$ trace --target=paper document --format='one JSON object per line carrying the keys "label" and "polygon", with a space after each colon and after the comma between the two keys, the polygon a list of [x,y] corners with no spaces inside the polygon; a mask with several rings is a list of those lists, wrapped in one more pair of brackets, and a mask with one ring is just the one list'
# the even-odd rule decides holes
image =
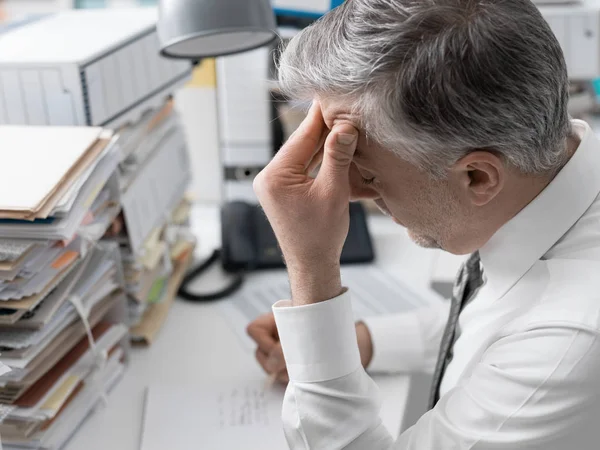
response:
{"label": "paper document", "polygon": [[[354,311],[357,321],[362,318],[384,314],[404,312],[439,301],[433,292],[425,290],[419,290],[408,286],[397,278],[377,267],[372,265],[362,265],[358,266],[343,266],[342,271],[342,281],[351,291]],[[261,315],[270,311],[273,304],[279,300],[290,298],[289,282],[285,270],[274,271],[250,274],[243,288],[235,295],[219,303],[222,314],[228,321],[244,347],[250,350],[255,348],[256,344],[247,335],[245,330],[248,323]]]}
{"label": "paper document", "polygon": [[33,241],[20,240],[6,239],[0,239],[0,261],[14,261],[25,252],[34,245]]}
{"label": "paper document", "polygon": [[[12,210],[33,209],[39,206],[52,191],[67,175],[70,169],[80,161],[88,150],[97,140],[102,132],[101,128],[81,127],[28,127],[4,126],[0,129],[0,139],[3,143],[0,155],[2,162],[0,166],[0,208]],[[16,166],[25,170],[13,170]]]}
{"label": "paper document", "polygon": [[[212,383],[208,385],[180,386],[153,385],[147,389],[141,447],[141,450],[188,449],[214,450],[229,449],[262,450],[281,450],[287,448],[281,417],[281,410],[285,388],[281,384],[266,388],[264,378],[249,381]],[[403,390],[399,388],[398,377],[378,377],[374,379],[380,388],[383,405],[380,415],[384,424],[393,436],[397,436],[400,428],[402,412],[399,407]]]}
{"label": "paper document", "polygon": [[[285,441],[280,416],[283,387],[264,390],[264,383],[257,383],[237,386],[209,387],[205,389],[156,386],[152,386],[147,393],[145,409],[145,419],[141,450],[188,449],[212,449],[261,448],[265,450],[285,448]],[[252,448],[251,442],[257,444]],[[172,415],[175,410],[178,414]]]}

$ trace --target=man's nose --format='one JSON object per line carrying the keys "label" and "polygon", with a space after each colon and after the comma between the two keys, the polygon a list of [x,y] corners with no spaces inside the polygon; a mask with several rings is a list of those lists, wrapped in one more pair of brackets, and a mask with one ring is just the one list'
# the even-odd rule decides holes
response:
{"label": "man's nose", "polygon": [[367,185],[363,182],[363,177],[354,163],[351,166],[350,175],[351,200],[354,201],[362,199],[372,199],[379,198],[381,195],[373,186]]}

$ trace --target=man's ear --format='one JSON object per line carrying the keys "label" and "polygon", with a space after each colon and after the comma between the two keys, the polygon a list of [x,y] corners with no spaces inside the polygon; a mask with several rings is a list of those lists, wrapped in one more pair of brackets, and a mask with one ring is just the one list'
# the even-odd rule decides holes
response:
{"label": "man's ear", "polygon": [[504,165],[500,157],[488,151],[474,151],[463,157],[452,166],[451,170],[466,194],[467,199],[475,206],[484,206],[497,196],[502,189],[504,185],[506,173]]}

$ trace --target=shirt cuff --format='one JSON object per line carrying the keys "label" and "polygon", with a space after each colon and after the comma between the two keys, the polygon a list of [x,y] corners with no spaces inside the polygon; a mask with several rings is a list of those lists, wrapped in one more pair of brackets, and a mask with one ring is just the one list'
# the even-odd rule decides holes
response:
{"label": "shirt cuff", "polygon": [[362,320],[369,330],[373,347],[373,356],[367,369],[371,372],[391,373],[417,371],[422,369],[425,351],[417,318],[414,312],[412,313],[367,318]]}
{"label": "shirt cuff", "polygon": [[298,382],[321,382],[343,377],[355,371],[361,365],[350,293],[346,292],[330,300],[309,305],[292,307],[290,300],[284,300],[276,303],[273,307],[274,314],[290,380]]}

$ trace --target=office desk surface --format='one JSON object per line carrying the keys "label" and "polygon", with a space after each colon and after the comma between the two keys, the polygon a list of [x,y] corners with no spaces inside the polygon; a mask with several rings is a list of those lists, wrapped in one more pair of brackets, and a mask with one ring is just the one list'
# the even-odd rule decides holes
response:
{"label": "office desk surface", "polygon": [[[148,348],[132,348],[130,364],[123,378],[108,396],[108,405],[100,405],[85,422],[66,446],[66,450],[138,450],[142,427],[145,386],[162,383],[191,385],[210,383],[218,379],[231,379],[238,380],[264,377],[252,354],[244,350],[214,304],[199,304],[176,301],[163,328],[154,344]],[[371,217],[370,224],[377,251],[377,265],[382,264],[401,275],[404,279],[422,287],[427,286],[437,252],[421,249],[409,241],[404,230],[387,218]],[[219,232],[218,213],[216,208],[195,208],[192,219],[199,239],[199,258],[206,254],[219,245]],[[398,407],[405,409],[408,401],[410,377],[398,376],[398,389],[402,394]],[[218,275],[216,270],[202,281],[209,284],[216,282]]]}

